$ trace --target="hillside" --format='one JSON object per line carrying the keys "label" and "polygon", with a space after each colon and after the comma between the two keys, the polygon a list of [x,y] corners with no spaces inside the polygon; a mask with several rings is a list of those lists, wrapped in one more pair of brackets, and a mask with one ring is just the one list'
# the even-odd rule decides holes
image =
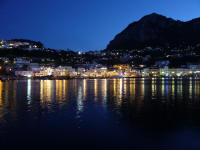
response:
{"label": "hillside", "polygon": [[107,47],[108,50],[121,49],[132,49],[148,47],[148,46],[153,47],[169,47],[195,45],[199,43],[200,43],[200,18],[194,19],[190,21],[184,22],[177,20],[172,19],[155,13],[142,17],[139,21],[131,23],[127,28],[120,33],[111,41],[110,42]]}

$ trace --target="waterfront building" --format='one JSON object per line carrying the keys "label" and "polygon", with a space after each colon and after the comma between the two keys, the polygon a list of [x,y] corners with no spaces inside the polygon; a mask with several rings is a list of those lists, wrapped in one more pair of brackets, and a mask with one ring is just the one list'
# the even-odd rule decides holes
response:
{"label": "waterfront building", "polygon": [[36,72],[35,75],[36,76],[51,76],[53,72],[53,71],[52,67],[48,67],[42,66],[40,68],[40,72]]}
{"label": "waterfront building", "polygon": [[78,76],[82,76],[85,72],[85,68],[82,68],[78,67],[77,70],[77,74]]}
{"label": "waterfront building", "polygon": [[21,76],[28,77],[32,77],[34,75],[33,71],[15,71],[15,76]]}
{"label": "waterfront building", "polygon": [[34,72],[40,72],[40,67],[38,63],[30,63],[29,65],[29,69]]}
{"label": "waterfront building", "polygon": [[76,72],[75,68],[73,68],[70,66],[66,66],[66,72],[67,76],[71,76],[72,77],[77,76],[77,72]]}
{"label": "waterfront building", "polygon": [[121,76],[121,72],[120,72],[116,70],[110,70],[106,73],[106,77],[120,77]]}
{"label": "waterfront building", "polygon": [[68,73],[66,67],[60,66],[58,67],[53,69],[52,75],[56,77],[67,76]]}

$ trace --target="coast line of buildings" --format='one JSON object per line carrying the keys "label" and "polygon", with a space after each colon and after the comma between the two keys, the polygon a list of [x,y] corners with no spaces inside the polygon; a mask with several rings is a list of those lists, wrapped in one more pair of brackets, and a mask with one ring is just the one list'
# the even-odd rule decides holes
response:
{"label": "coast line of buildings", "polygon": [[[148,68],[144,67],[136,68],[132,67],[129,65],[114,65],[111,67],[107,67],[100,64],[89,64],[73,66],[66,66],[62,65],[62,66],[47,65],[36,63],[32,63],[28,60],[26,60],[22,58],[16,58],[13,64],[12,65],[0,66],[0,70],[4,69],[7,74],[11,77],[19,77],[17,78],[23,77],[27,78],[52,77],[81,78],[108,78],[135,77],[178,77],[191,76],[200,77],[200,65],[188,65],[187,67],[177,68],[169,68],[168,66],[158,67],[152,67]],[[9,59],[5,58],[1,58],[5,63],[9,63]]]}

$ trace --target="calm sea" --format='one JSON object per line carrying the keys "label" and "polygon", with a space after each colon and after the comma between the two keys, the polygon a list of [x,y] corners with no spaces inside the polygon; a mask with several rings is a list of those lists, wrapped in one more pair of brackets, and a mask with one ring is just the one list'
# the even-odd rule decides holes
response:
{"label": "calm sea", "polygon": [[25,80],[0,82],[0,143],[2,150],[7,149],[28,149],[32,148],[37,149],[81,149],[97,149],[108,150],[115,149],[166,150],[174,149],[179,150],[200,150],[200,80],[196,79],[147,79],[141,78],[139,79],[90,79],[58,80]]}

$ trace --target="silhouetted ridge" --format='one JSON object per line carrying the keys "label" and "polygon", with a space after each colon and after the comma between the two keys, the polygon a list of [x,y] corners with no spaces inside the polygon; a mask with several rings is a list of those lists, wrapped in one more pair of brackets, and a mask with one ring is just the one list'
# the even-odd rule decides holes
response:
{"label": "silhouetted ridge", "polygon": [[127,28],[120,33],[108,44],[107,49],[113,50],[114,49],[129,49],[142,48],[148,46],[155,47],[159,47],[182,44],[182,43],[191,45],[195,44],[200,43],[200,18],[197,18],[187,22],[184,22],[170,18],[154,13],[153,12],[152,14],[142,17],[139,21],[131,23]]}

